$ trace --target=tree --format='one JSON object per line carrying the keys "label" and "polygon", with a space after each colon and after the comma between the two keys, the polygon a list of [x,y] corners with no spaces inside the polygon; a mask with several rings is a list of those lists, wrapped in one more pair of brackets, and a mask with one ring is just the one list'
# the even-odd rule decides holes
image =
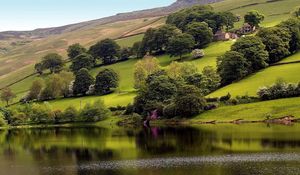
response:
{"label": "tree", "polygon": [[28,94],[26,98],[26,100],[30,101],[32,100],[39,99],[39,96],[44,86],[44,83],[42,79],[37,79],[35,80],[34,80],[31,86]]}
{"label": "tree", "polygon": [[74,44],[68,47],[68,51],[67,49],[69,59],[71,59],[71,60],[78,56],[79,55],[87,52],[86,48],[85,48],[78,43]]}
{"label": "tree", "polygon": [[74,79],[74,75],[70,72],[62,71],[59,75],[61,79],[61,93],[64,97],[68,97],[70,95],[70,91],[69,87],[71,83]]}
{"label": "tree", "polygon": [[70,69],[74,72],[78,72],[79,70],[83,68],[90,69],[95,65],[94,59],[90,54],[84,53],[82,54],[81,54],[72,59],[72,64],[70,65]]}
{"label": "tree", "polygon": [[43,74],[43,72],[44,68],[42,63],[36,63],[34,67],[36,72],[41,75]]}
{"label": "tree", "polygon": [[182,117],[188,118],[198,114],[203,110],[206,103],[205,100],[201,94],[200,90],[194,86],[192,85],[183,85],[183,86],[179,88],[176,96],[175,99],[176,110],[177,114],[181,116]]}
{"label": "tree", "polygon": [[61,71],[64,65],[63,58],[58,54],[54,53],[50,53],[43,57],[42,61],[41,64],[42,62],[42,67],[45,69],[49,69],[51,73],[57,73]]}
{"label": "tree", "polygon": [[187,30],[186,32],[194,37],[196,44],[198,48],[203,48],[203,47],[211,42],[213,38],[213,32],[211,28],[209,28],[208,24],[204,22],[192,22],[187,26]]}
{"label": "tree", "polygon": [[200,87],[202,94],[206,95],[218,89],[219,85],[220,87],[221,78],[214,68],[211,66],[207,66],[203,68],[202,74],[201,85]]}
{"label": "tree", "polygon": [[232,51],[235,51],[240,53],[243,54],[244,58],[248,61],[250,66],[248,72],[251,73],[266,67],[269,65],[267,64],[269,56],[267,51],[265,50],[265,46],[262,42],[260,38],[256,36],[247,36],[236,40],[238,41],[234,43],[231,48]]}
{"label": "tree", "polygon": [[99,94],[106,94],[111,92],[111,88],[117,88],[119,84],[119,77],[117,73],[114,70],[110,69],[105,69],[101,71],[100,71],[96,77],[95,90],[96,93]]}
{"label": "tree", "polygon": [[220,12],[219,14],[222,18],[223,22],[222,20],[222,25],[224,25],[227,32],[228,31],[233,28],[234,28],[234,23],[238,21],[236,20],[238,19],[236,15],[235,16],[232,12],[228,12],[228,11],[226,12]]}
{"label": "tree", "polygon": [[163,51],[167,46],[168,42],[171,37],[176,35],[180,33],[180,31],[177,27],[170,25],[167,24],[160,27],[156,30],[155,30],[153,38],[155,45],[155,50],[158,51]]}
{"label": "tree", "polygon": [[57,74],[53,74],[55,75],[51,75],[48,79],[46,79],[45,83],[45,87],[42,91],[40,96],[40,100],[51,100],[56,98],[62,95],[62,78]]}
{"label": "tree", "polygon": [[6,106],[8,106],[10,101],[11,101],[15,98],[16,98],[15,92],[14,94],[11,89],[7,87],[3,89],[2,90],[1,95],[0,97],[2,101],[6,102]]}
{"label": "tree", "polygon": [[135,58],[141,58],[145,55],[142,50],[142,42],[140,41],[137,42],[136,41],[133,45],[131,49],[131,53],[137,57]]}
{"label": "tree", "polygon": [[83,68],[78,71],[75,76],[75,79],[73,87],[73,91],[74,95],[85,95],[87,91],[88,91],[90,86],[94,83],[94,78],[91,76],[86,68]]}
{"label": "tree", "polygon": [[103,59],[102,60],[102,62],[105,64],[111,64],[114,60],[117,56],[118,57],[120,51],[120,47],[114,40],[110,39],[105,39],[101,41],[90,47],[89,52],[95,58]]}
{"label": "tree", "polygon": [[248,70],[249,64],[245,57],[241,53],[234,51],[228,51],[222,56],[218,57],[218,68],[217,70],[221,78],[221,83],[222,85],[226,85],[231,83],[244,77],[249,74]]}
{"label": "tree", "polygon": [[146,78],[151,74],[152,74],[160,70],[160,67],[159,62],[156,58],[152,58],[148,57],[150,58],[145,58],[139,61],[135,64],[134,71],[134,87],[137,89],[139,89],[145,85]]}
{"label": "tree", "polygon": [[120,58],[118,59],[123,60],[128,60],[129,58],[132,54],[131,49],[126,47],[124,48],[122,48],[120,52]]}
{"label": "tree", "polygon": [[185,80],[187,76],[188,77],[197,73],[198,71],[198,69],[196,65],[192,63],[184,62],[181,63],[174,61],[166,68],[167,75],[171,78],[177,80]]}
{"label": "tree", "polygon": [[289,49],[291,53],[293,53],[297,52],[300,48],[300,19],[298,18],[293,18],[289,19],[280,23],[277,27],[289,29],[288,30],[291,36],[289,44]]}
{"label": "tree", "polygon": [[171,57],[175,56],[179,56],[181,60],[183,54],[187,54],[191,52],[195,44],[195,40],[194,40],[193,36],[183,33],[185,34],[179,34],[181,35],[173,36],[174,37],[170,38],[169,43],[167,48],[167,52],[171,55]]}
{"label": "tree", "polygon": [[247,12],[244,17],[245,24],[246,23],[247,23],[252,26],[259,27],[259,24],[264,20],[265,16],[257,11],[256,10],[252,10],[252,11]]}
{"label": "tree", "polygon": [[266,28],[262,29],[258,32],[257,36],[261,38],[262,42],[264,43],[269,54],[269,58],[268,63],[275,63],[279,61],[284,58],[290,54],[289,47],[290,46],[289,44],[291,36],[287,28],[272,27],[270,28]]}
{"label": "tree", "polygon": [[152,53],[152,52],[156,50],[156,46],[154,38],[155,38],[155,33],[157,29],[149,28],[145,33],[140,47],[140,51],[142,51],[144,57],[148,51],[151,55]]}
{"label": "tree", "polygon": [[300,7],[297,7],[292,14],[293,14],[294,17],[300,17]]}

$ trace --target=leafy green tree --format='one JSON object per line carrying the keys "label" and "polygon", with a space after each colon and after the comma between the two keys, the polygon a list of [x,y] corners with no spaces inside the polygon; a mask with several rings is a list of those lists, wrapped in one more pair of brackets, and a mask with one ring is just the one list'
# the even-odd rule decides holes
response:
{"label": "leafy green tree", "polygon": [[232,45],[231,50],[234,51],[241,53],[244,57],[248,61],[250,66],[248,72],[251,73],[266,67],[269,65],[267,64],[269,56],[267,51],[265,50],[265,46],[259,37],[255,36],[247,36],[239,39]]}
{"label": "leafy green tree", "polygon": [[109,64],[113,63],[118,56],[120,51],[120,47],[114,40],[110,39],[105,39],[101,41],[90,47],[89,52],[94,58],[98,58],[101,59],[104,64]]}
{"label": "leafy green tree", "polygon": [[74,72],[78,72],[79,70],[83,68],[90,69],[95,65],[95,63],[94,59],[90,54],[84,53],[82,54],[81,54],[72,59],[72,64],[70,65],[70,69]]}
{"label": "leafy green tree", "polygon": [[120,58],[118,59],[123,60],[128,60],[129,58],[132,54],[131,49],[126,47],[124,48],[122,48],[120,52]]}
{"label": "leafy green tree", "polygon": [[71,83],[74,79],[74,75],[70,72],[63,71],[59,73],[59,75],[61,79],[61,95],[65,96],[63,97],[68,97],[70,95],[70,91],[69,87]]}
{"label": "leafy green tree", "polygon": [[199,72],[199,71],[196,65],[192,63],[186,62],[182,62],[182,63],[174,61],[166,68],[166,72],[169,77],[173,79],[178,80],[178,81],[183,80],[187,77],[195,74]]}
{"label": "leafy green tree", "polygon": [[110,69],[105,69],[101,71],[100,71],[96,77],[95,90],[96,93],[99,94],[105,94],[110,93],[112,88],[117,88],[119,84],[119,77],[117,73],[114,70]]}
{"label": "leafy green tree", "polygon": [[248,12],[247,12],[244,17],[245,24],[246,23],[247,23],[252,26],[259,27],[259,24],[264,20],[265,16],[261,13],[255,10],[253,10]]}
{"label": "leafy green tree", "polygon": [[219,12],[219,14],[222,18],[222,26],[225,26],[226,31],[230,31],[229,30],[234,28],[234,23],[237,22],[237,18],[238,19],[236,15],[235,16],[232,12],[226,11],[228,12]]}
{"label": "leafy green tree", "polygon": [[9,87],[5,87],[7,88],[2,89],[0,96],[1,100],[5,102],[6,102],[6,106],[8,106],[10,101],[11,101],[15,98],[16,98],[15,92],[14,94],[11,89]]}
{"label": "leafy green tree", "polygon": [[89,88],[94,82],[94,78],[91,76],[86,68],[83,68],[78,71],[75,76],[75,79],[73,87],[73,94],[76,95],[86,95],[86,93],[89,89]]}
{"label": "leafy green tree", "polygon": [[139,42],[135,42],[132,47],[131,49],[131,53],[134,55],[135,55],[136,58],[142,58],[145,54],[142,49],[143,49],[142,46],[142,41],[137,41]]}
{"label": "leafy green tree", "polygon": [[179,34],[181,35],[173,36],[174,37],[170,38],[169,43],[167,48],[167,52],[173,57],[174,56],[179,56],[181,60],[182,59],[182,55],[187,54],[191,52],[195,44],[195,40],[194,40],[193,36],[183,33],[185,34]]}
{"label": "leafy green tree", "polygon": [[40,75],[42,75],[44,70],[43,64],[41,63],[36,63],[34,67],[36,72]]}
{"label": "leafy green tree", "polygon": [[221,83],[222,85],[226,85],[231,83],[234,81],[241,79],[250,73],[248,71],[249,64],[245,57],[241,53],[234,51],[228,51],[222,56],[218,57],[218,68],[217,70],[221,78]]}
{"label": "leafy green tree", "polygon": [[51,100],[56,98],[62,95],[62,89],[61,91],[62,83],[62,78],[57,74],[53,74],[55,75],[51,75],[45,82],[45,86],[41,93],[40,98],[40,100]]}
{"label": "leafy green tree", "polygon": [[179,88],[175,99],[176,111],[177,114],[182,117],[187,118],[191,117],[198,114],[202,111],[203,111],[204,107],[206,104],[206,102],[201,93],[199,89],[192,85],[183,85],[183,86]]}
{"label": "leafy green tree", "polygon": [[201,85],[200,87],[202,94],[206,95],[218,89],[219,85],[220,87],[221,78],[214,68],[211,66],[207,66],[203,68],[202,74]]}
{"label": "leafy green tree", "polygon": [[63,58],[59,54],[55,53],[51,53],[49,54],[48,54],[42,58],[42,67],[45,69],[49,69],[51,73],[57,73],[61,71],[64,65]]}
{"label": "leafy green tree", "polygon": [[67,49],[69,59],[71,59],[71,60],[78,56],[79,55],[80,55],[87,52],[86,48],[85,48],[81,45],[79,43],[75,43],[77,44],[74,44],[68,47],[68,51]]}
{"label": "leafy green tree", "polygon": [[262,29],[258,32],[257,36],[261,38],[262,42],[266,45],[266,50],[267,50],[269,54],[269,58],[268,63],[275,63],[279,61],[284,58],[290,54],[289,47],[290,46],[289,44],[291,36],[288,30],[288,29],[276,27],[272,27],[270,28],[266,28]]}
{"label": "leafy green tree", "polygon": [[29,90],[29,92],[26,98],[26,100],[30,101],[32,100],[39,99],[39,96],[44,86],[44,83],[42,79],[37,79],[35,80],[34,80]]}
{"label": "leafy green tree", "polygon": [[159,61],[155,58],[145,58],[141,60],[140,60],[135,64],[134,71],[134,88],[139,89],[143,87],[144,87],[146,79],[149,75],[154,73],[160,70],[161,70],[159,63]]}
{"label": "leafy green tree", "polygon": [[212,42],[213,36],[213,32],[211,28],[209,27],[207,23],[203,22],[191,22],[187,27],[187,33],[193,36],[196,42],[196,44],[198,48],[202,48],[206,45]]}
{"label": "leafy green tree", "polygon": [[297,52],[300,48],[300,18],[293,18],[289,19],[280,23],[277,27],[289,29],[288,30],[291,36],[289,44],[289,49],[291,53],[293,53]]}
{"label": "leafy green tree", "polygon": [[140,51],[142,51],[144,57],[148,51],[151,55],[152,53],[152,52],[156,50],[157,46],[155,42],[155,34],[157,29],[149,28],[145,33],[140,47]]}
{"label": "leafy green tree", "polygon": [[180,31],[177,27],[170,25],[167,24],[160,27],[156,30],[155,30],[154,34],[154,38],[153,38],[155,45],[155,50],[158,51],[162,51],[166,48],[170,38],[180,33]]}
{"label": "leafy green tree", "polygon": [[108,117],[109,111],[105,106],[103,101],[99,100],[91,104],[86,104],[84,108],[82,110],[80,114],[79,121],[84,122],[94,122],[102,120]]}

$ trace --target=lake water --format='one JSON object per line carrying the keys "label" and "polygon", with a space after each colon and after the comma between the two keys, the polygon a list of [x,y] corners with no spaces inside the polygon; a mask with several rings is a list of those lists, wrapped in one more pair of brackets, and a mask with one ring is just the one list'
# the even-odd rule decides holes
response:
{"label": "lake water", "polygon": [[105,128],[97,127],[75,127],[32,129],[17,129],[0,131],[0,175],[36,175],[40,174],[67,175],[103,174],[108,175],[177,175],[181,174],[190,175],[198,174],[205,175],[209,174],[218,175],[247,175],[262,174],[266,175],[281,174],[285,175],[292,174],[300,174],[300,125],[287,126],[277,125],[255,124],[235,125],[207,125],[192,127],[159,127],[128,129],[110,126]]}

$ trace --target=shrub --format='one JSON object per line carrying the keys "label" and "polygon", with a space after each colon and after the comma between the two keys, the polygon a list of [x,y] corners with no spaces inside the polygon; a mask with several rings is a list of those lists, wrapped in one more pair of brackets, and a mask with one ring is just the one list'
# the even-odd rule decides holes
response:
{"label": "shrub", "polygon": [[0,127],[7,125],[7,121],[5,119],[4,113],[3,115],[0,111]]}
{"label": "shrub", "polygon": [[206,111],[216,109],[218,107],[217,104],[208,104],[204,107],[204,111],[205,109]]}
{"label": "shrub", "polygon": [[72,106],[70,106],[66,109],[65,110],[62,115],[63,121],[67,122],[71,122],[75,121],[78,115],[78,112],[76,108]]}
{"label": "shrub", "polygon": [[200,49],[196,49],[192,51],[192,58],[195,59],[201,58],[205,56],[205,54],[204,50]]}
{"label": "shrub", "polygon": [[126,107],[125,111],[124,111],[123,115],[128,115],[133,114],[134,110],[134,106],[132,104],[128,104]]}
{"label": "shrub", "polygon": [[84,108],[82,110],[80,114],[79,120],[83,122],[94,122],[102,120],[106,118],[108,114],[108,111],[103,102],[104,101],[97,101],[92,104],[86,104]]}
{"label": "shrub", "polygon": [[207,100],[205,101],[210,102],[219,102],[219,98],[217,97],[209,98],[211,97],[209,97],[205,99]]}
{"label": "shrub", "polygon": [[115,107],[109,107],[109,110],[113,112],[116,111],[123,111],[127,108],[125,106],[121,106],[119,105]]}
{"label": "shrub", "polygon": [[11,123],[9,124],[14,125],[19,125],[23,124],[27,121],[28,117],[24,112],[18,112],[12,116],[11,119]]}
{"label": "shrub", "polygon": [[50,123],[54,122],[54,116],[52,110],[51,110],[49,105],[45,104],[34,104],[30,106],[31,110],[27,115],[28,116],[29,116],[31,121],[38,124]]}
{"label": "shrub", "polygon": [[226,102],[226,101],[230,100],[231,96],[231,95],[229,92],[227,95],[220,97],[220,101],[222,102]]}
{"label": "shrub", "polygon": [[172,118],[176,117],[176,105],[173,103],[170,104],[164,107],[163,112],[163,116],[167,118]]}

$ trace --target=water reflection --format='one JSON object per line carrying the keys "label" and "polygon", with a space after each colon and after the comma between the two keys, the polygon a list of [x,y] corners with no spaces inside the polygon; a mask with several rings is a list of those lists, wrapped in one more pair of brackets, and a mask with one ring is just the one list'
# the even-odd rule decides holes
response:
{"label": "water reflection", "polygon": [[177,174],[218,174],[222,175],[233,174],[290,174],[299,171],[298,165],[300,161],[300,125],[289,126],[253,124],[251,125],[206,125],[195,127],[159,127],[130,129],[122,128],[80,127],[47,128],[39,129],[16,129],[0,131],[0,174],[20,174],[24,175],[35,174],[114,174],[118,175],[133,174],[156,174],[160,175]]}

